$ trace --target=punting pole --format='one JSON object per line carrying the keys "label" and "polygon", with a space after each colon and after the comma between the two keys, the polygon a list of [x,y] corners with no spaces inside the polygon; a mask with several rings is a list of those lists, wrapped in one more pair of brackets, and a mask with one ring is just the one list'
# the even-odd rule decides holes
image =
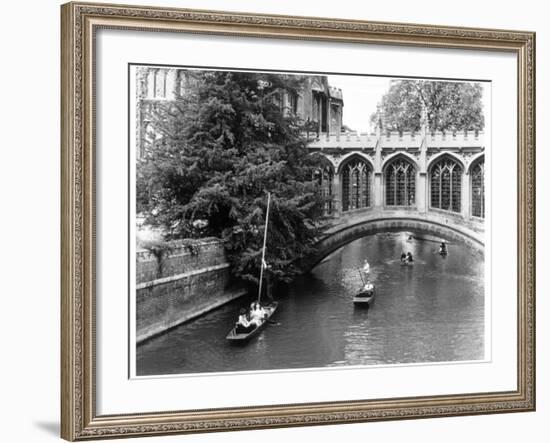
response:
{"label": "punting pole", "polygon": [[366,284],[363,277],[362,272],[363,271],[359,268],[358,267],[358,271],[364,287]]}
{"label": "punting pole", "polygon": [[258,296],[258,302],[260,302],[261,293],[262,289],[263,273],[265,261],[266,240],[267,236],[268,222],[269,217],[270,199],[270,193],[268,193],[268,197],[266,213],[266,217],[264,231],[264,235],[262,253],[261,267],[260,276]]}

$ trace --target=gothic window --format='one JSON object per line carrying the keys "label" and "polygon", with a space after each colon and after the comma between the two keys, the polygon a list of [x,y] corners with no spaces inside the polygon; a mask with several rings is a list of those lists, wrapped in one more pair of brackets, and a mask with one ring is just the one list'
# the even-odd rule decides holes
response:
{"label": "gothic window", "polygon": [[342,210],[345,211],[368,207],[370,206],[370,193],[372,172],[368,164],[360,158],[356,157],[343,166],[342,173],[342,185],[343,187]]}
{"label": "gothic window", "polygon": [[484,172],[484,160],[481,160],[472,168],[471,173],[471,189],[472,211],[472,216],[484,218],[485,210],[485,203]]}
{"label": "gothic window", "polygon": [[415,184],[416,172],[414,167],[409,161],[402,158],[397,158],[387,166],[385,175],[386,185],[386,205],[391,206],[413,206],[415,203]]}
{"label": "gothic window", "polygon": [[449,157],[444,157],[431,167],[430,179],[431,207],[448,211],[461,213],[461,191],[462,169],[458,162]]}
{"label": "gothic window", "polygon": [[326,164],[316,171],[315,172],[315,177],[320,187],[320,191],[324,201],[324,215],[331,215],[333,211],[333,183],[334,171],[332,166],[325,159]]}

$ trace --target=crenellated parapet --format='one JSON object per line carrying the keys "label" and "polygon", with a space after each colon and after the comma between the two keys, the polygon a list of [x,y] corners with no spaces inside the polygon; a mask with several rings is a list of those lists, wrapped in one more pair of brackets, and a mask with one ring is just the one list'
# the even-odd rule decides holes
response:
{"label": "crenellated parapet", "polygon": [[389,131],[378,134],[374,133],[345,132],[337,133],[333,132],[329,133],[321,133],[309,143],[309,148],[335,148],[349,146],[371,146],[378,143],[383,147],[393,146],[408,147],[406,146],[418,147],[425,141],[428,147],[438,146],[453,147],[476,147],[483,146],[484,140],[484,132],[470,131],[446,132],[440,131],[428,133],[424,135],[420,132],[405,132]]}
{"label": "crenellated parapet", "polygon": [[[312,152],[319,152],[323,154],[337,167],[344,160],[354,154],[360,155],[373,163],[374,172],[380,172],[386,160],[399,152],[414,160],[419,170],[426,172],[431,159],[442,153],[448,153],[461,159],[465,167],[485,150],[484,132],[471,131],[449,132],[434,132],[424,135],[420,132],[395,132],[369,133],[349,132],[345,133],[323,133],[309,142],[308,149]],[[378,152],[381,161],[377,166],[375,159]]]}

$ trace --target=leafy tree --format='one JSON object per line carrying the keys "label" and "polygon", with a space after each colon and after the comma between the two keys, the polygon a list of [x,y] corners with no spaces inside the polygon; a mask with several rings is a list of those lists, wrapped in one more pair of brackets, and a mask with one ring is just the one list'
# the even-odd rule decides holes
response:
{"label": "leafy tree", "polygon": [[138,209],[146,214],[148,224],[163,227],[168,239],[214,236],[222,238],[235,275],[254,284],[258,282],[267,198],[267,191],[272,193],[266,260],[269,265],[268,274],[275,280],[287,281],[299,271],[294,263],[310,251],[317,232],[315,221],[322,213],[323,203],[315,176],[319,159],[308,154],[302,121],[282,107],[283,92],[297,93],[302,85],[303,77],[236,72],[188,72],[190,89],[177,101],[157,106],[149,118],[159,138],[138,165]]}
{"label": "leafy tree", "polygon": [[[484,130],[484,120],[482,104],[482,86],[478,83],[450,82],[419,80],[398,80],[392,82],[388,91],[383,97],[378,106],[378,111],[384,113],[384,130],[409,131],[419,131],[421,127],[423,108],[425,108],[428,126],[431,131],[445,131]],[[371,123],[378,126],[379,112],[371,115]]]}

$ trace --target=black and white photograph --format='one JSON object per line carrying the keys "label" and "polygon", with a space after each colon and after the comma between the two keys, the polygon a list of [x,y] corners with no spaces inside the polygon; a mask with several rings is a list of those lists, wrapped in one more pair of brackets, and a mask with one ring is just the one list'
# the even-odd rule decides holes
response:
{"label": "black and white photograph", "polygon": [[473,362],[490,359],[490,278],[485,253],[490,216],[490,82],[481,80],[379,76],[338,73],[263,71],[244,69],[135,64],[129,66],[130,204],[131,285],[135,376],[152,376],[395,365]]}
{"label": "black and white photograph", "polygon": [[546,439],[550,415],[550,323],[549,272],[535,250],[550,247],[550,208],[545,195],[550,186],[550,134],[543,123],[550,119],[550,82],[550,32],[545,3],[527,0],[512,8],[495,3],[466,0],[448,7],[435,0],[381,2],[282,0],[133,0],[128,4],[98,0],[32,0],[6,3],[2,28],[4,69],[0,70],[3,89],[2,232],[3,358],[2,371],[2,442],[36,443],[108,441],[219,443],[363,443],[370,441],[420,443],[539,443]]}

